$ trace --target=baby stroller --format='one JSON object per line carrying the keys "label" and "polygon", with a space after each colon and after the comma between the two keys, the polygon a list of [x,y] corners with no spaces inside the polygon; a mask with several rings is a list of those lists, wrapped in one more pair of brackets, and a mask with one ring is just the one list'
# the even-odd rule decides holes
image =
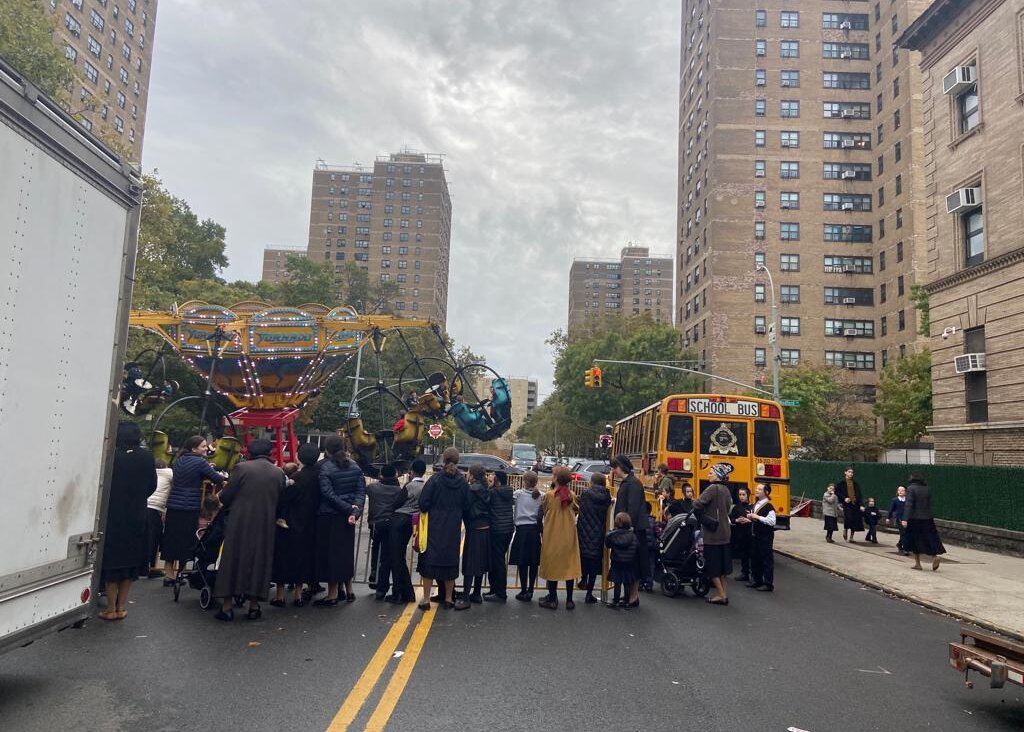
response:
{"label": "baby stroller", "polygon": [[197,531],[197,541],[193,549],[192,560],[183,564],[177,575],[173,588],[174,601],[178,602],[181,588],[185,584],[200,592],[199,600],[201,608],[205,610],[211,606],[213,597],[212,593],[216,579],[221,547],[224,539],[227,511],[222,509],[214,517],[206,528]]}
{"label": "baby stroller", "polygon": [[704,596],[710,591],[710,579],[704,574],[704,544],[697,517],[691,512],[673,516],[665,527],[660,540],[657,561],[657,567],[662,575],[660,581],[662,592],[665,596],[674,597],[682,590],[684,584],[689,583],[692,590],[699,598]]}

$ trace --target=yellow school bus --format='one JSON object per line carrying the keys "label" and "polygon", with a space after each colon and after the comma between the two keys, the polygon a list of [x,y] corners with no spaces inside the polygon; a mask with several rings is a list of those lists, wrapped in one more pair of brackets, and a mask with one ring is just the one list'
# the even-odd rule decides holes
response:
{"label": "yellow school bus", "polygon": [[788,447],[799,443],[799,436],[787,434],[780,405],[774,401],[752,397],[717,394],[678,394],[669,396],[617,422],[613,432],[613,454],[625,454],[632,460],[637,475],[648,489],[654,489],[658,465],[666,464],[675,483],[676,497],[681,496],[683,483],[691,484],[696,495],[710,482],[709,470],[716,463],[723,463],[731,467],[729,485],[734,497],[741,486],[747,488],[753,501],[753,489],[758,482],[772,486],[771,500],[777,513],[778,527],[788,529],[790,514],[790,481]]}

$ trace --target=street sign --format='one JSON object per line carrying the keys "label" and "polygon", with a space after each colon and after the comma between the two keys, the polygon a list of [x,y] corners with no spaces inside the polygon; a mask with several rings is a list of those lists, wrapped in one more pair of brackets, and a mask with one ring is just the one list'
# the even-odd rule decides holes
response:
{"label": "street sign", "polygon": [[767,342],[770,344],[774,344],[776,340],[775,323],[769,323],[767,331]]}
{"label": "street sign", "polygon": [[432,423],[428,428],[428,434],[431,438],[436,440],[442,436],[443,432],[443,428],[441,424],[437,423]]}
{"label": "street sign", "polygon": [[800,406],[800,400],[780,400],[780,404],[785,407],[796,407]]}

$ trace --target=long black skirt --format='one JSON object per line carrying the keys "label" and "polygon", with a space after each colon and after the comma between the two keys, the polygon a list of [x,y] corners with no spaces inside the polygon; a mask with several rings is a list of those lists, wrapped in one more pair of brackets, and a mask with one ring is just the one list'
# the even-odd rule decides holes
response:
{"label": "long black skirt", "polygon": [[511,546],[509,560],[509,565],[530,566],[538,566],[540,562],[541,545],[539,528],[535,525],[517,525]]}
{"label": "long black skirt", "polygon": [[200,510],[180,510],[168,508],[165,515],[163,536],[161,542],[161,557],[166,561],[186,561],[191,559],[197,540],[196,533]]}
{"label": "long black skirt", "polygon": [[729,575],[732,573],[732,562],[729,544],[723,545],[706,545],[704,549],[705,567],[705,575],[711,578]]}
{"label": "long black skirt", "polygon": [[441,566],[428,564],[423,560],[423,556],[421,553],[417,565],[417,571],[420,576],[438,581],[446,581],[458,579],[459,574],[459,566]]}
{"label": "long black skirt", "polygon": [[602,575],[603,573],[602,561],[601,557],[586,557],[581,554],[581,567],[583,575]]}
{"label": "long black skirt", "polygon": [[843,505],[844,530],[851,531],[864,531],[863,514],[859,505],[853,504],[844,504]]}
{"label": "long black skirt", "polygon": [[923,554],[935,556],[947,553],[936,529],[933,519],[910,519],[906,528],[903,540],[903,547],[905,551],[916,554]]}
{"label": "long black skirt", "polygon": [[838,530],[838,524],[837,517],[833,516],[824,516],[824,530],[829,531],[834,531]]}
{"label": "long black skirt", "polygon": [[351,581],[354,575],[354,552],[355,526],[348,523],[348,516],[340,514],[323,514],[317,516],[316,543],[316,579],[323,582],[336,583]]}
{"label": "long black skirt", "polygon": [[490,530],[475,530],[467,530],[462,555],[462,576],[471,577],[481,576],[487,573],[490,567]]}
{"label": "long black skirt", "polygon": [[163,515],[158,509],[147,508],[145,547],[145,554],[143,557],[143,573],[147,573],[154,566],[158,553],[163,534]]}

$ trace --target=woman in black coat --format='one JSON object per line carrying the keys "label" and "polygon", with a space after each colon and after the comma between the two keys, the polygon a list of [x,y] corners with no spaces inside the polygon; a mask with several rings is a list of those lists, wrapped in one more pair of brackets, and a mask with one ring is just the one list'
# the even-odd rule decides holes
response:
{"label": "woman in black coat", "polygon": [[585,603],[593,604],[599,601],[592,595],[597,576],[602,574],[602,558],[605,541],[608,509],[611,504],[611,496],[606,484],[606,475],[594,472],[591,476],[591,486],[582,492],[579,501],[579,512],[577,518],[577,528],[580,549],[583,587],[586,591]]}
{"label": "woman in black coat", "polygon": [[915,563],[912,569],[921,570],[920,555],[925,554],[933,557],[932,567],[933,571],[938,569],[940,564],[939,556],[946,553],[935,526],[930,497],[930,489],[921,473],[915,472],[910,475],[901,523],[905,529],[903,548],[914,555]]}
{"label": "woman in black coat", "polygon": [[844,523],[844,539],[851,542],[855,540],[856,533],[864,530],[863,513],[862,505],[863,501],[863,495],[860,485],[854,478],[854,471],[852,467],[847,467],[842,478],[835,483],[835,490],[841,507],[843,511]]}
{"label": "woman in black coat", "polygon": [[142,560],[145,552],[147,498],[155,491],[157,483],[155,460],[149,451],[141,448],[142,432],[137,424],[125,421],[118,425],[103,548],[102,575],[108,600],[107,608],[98,615],[105,620],[122,620],[128,615],[126,608],[130,586],[144,568]]}
{"label": "woman in black coat", "polygon": [[458,468],[460,453],[452,447],[446,449],[442,455],[443,470],[433,475],[425,485],[420,495],[419,504],[420,513],[427,515],[427,539],[425,551],[421,553],[418,570],[423,580],[423,599],[419,604],[420,610],[429,610],[432,581],[438,580],[442,607],[453,608],[454,583],[459,573],[460,546],[463,515],[468,505],[469,485]]}
{"label": "woman in black coat", "polygon": [[288,528],[276,527],[276,533],[272,576],[276,594],[270,605],[278,607],[285,607],[285,585],[294,585],[293,605],[300,608],[306,604],[302,597],[303,584],[308,583],[311,588],[315,583],[316,527],[320,496],[318,459],[321,451],[316,444],[306,443],[299,447],[297,456],[303,467],[294,475],[292,484],[283,489],[278,505],[279,515],[285,519]]}

